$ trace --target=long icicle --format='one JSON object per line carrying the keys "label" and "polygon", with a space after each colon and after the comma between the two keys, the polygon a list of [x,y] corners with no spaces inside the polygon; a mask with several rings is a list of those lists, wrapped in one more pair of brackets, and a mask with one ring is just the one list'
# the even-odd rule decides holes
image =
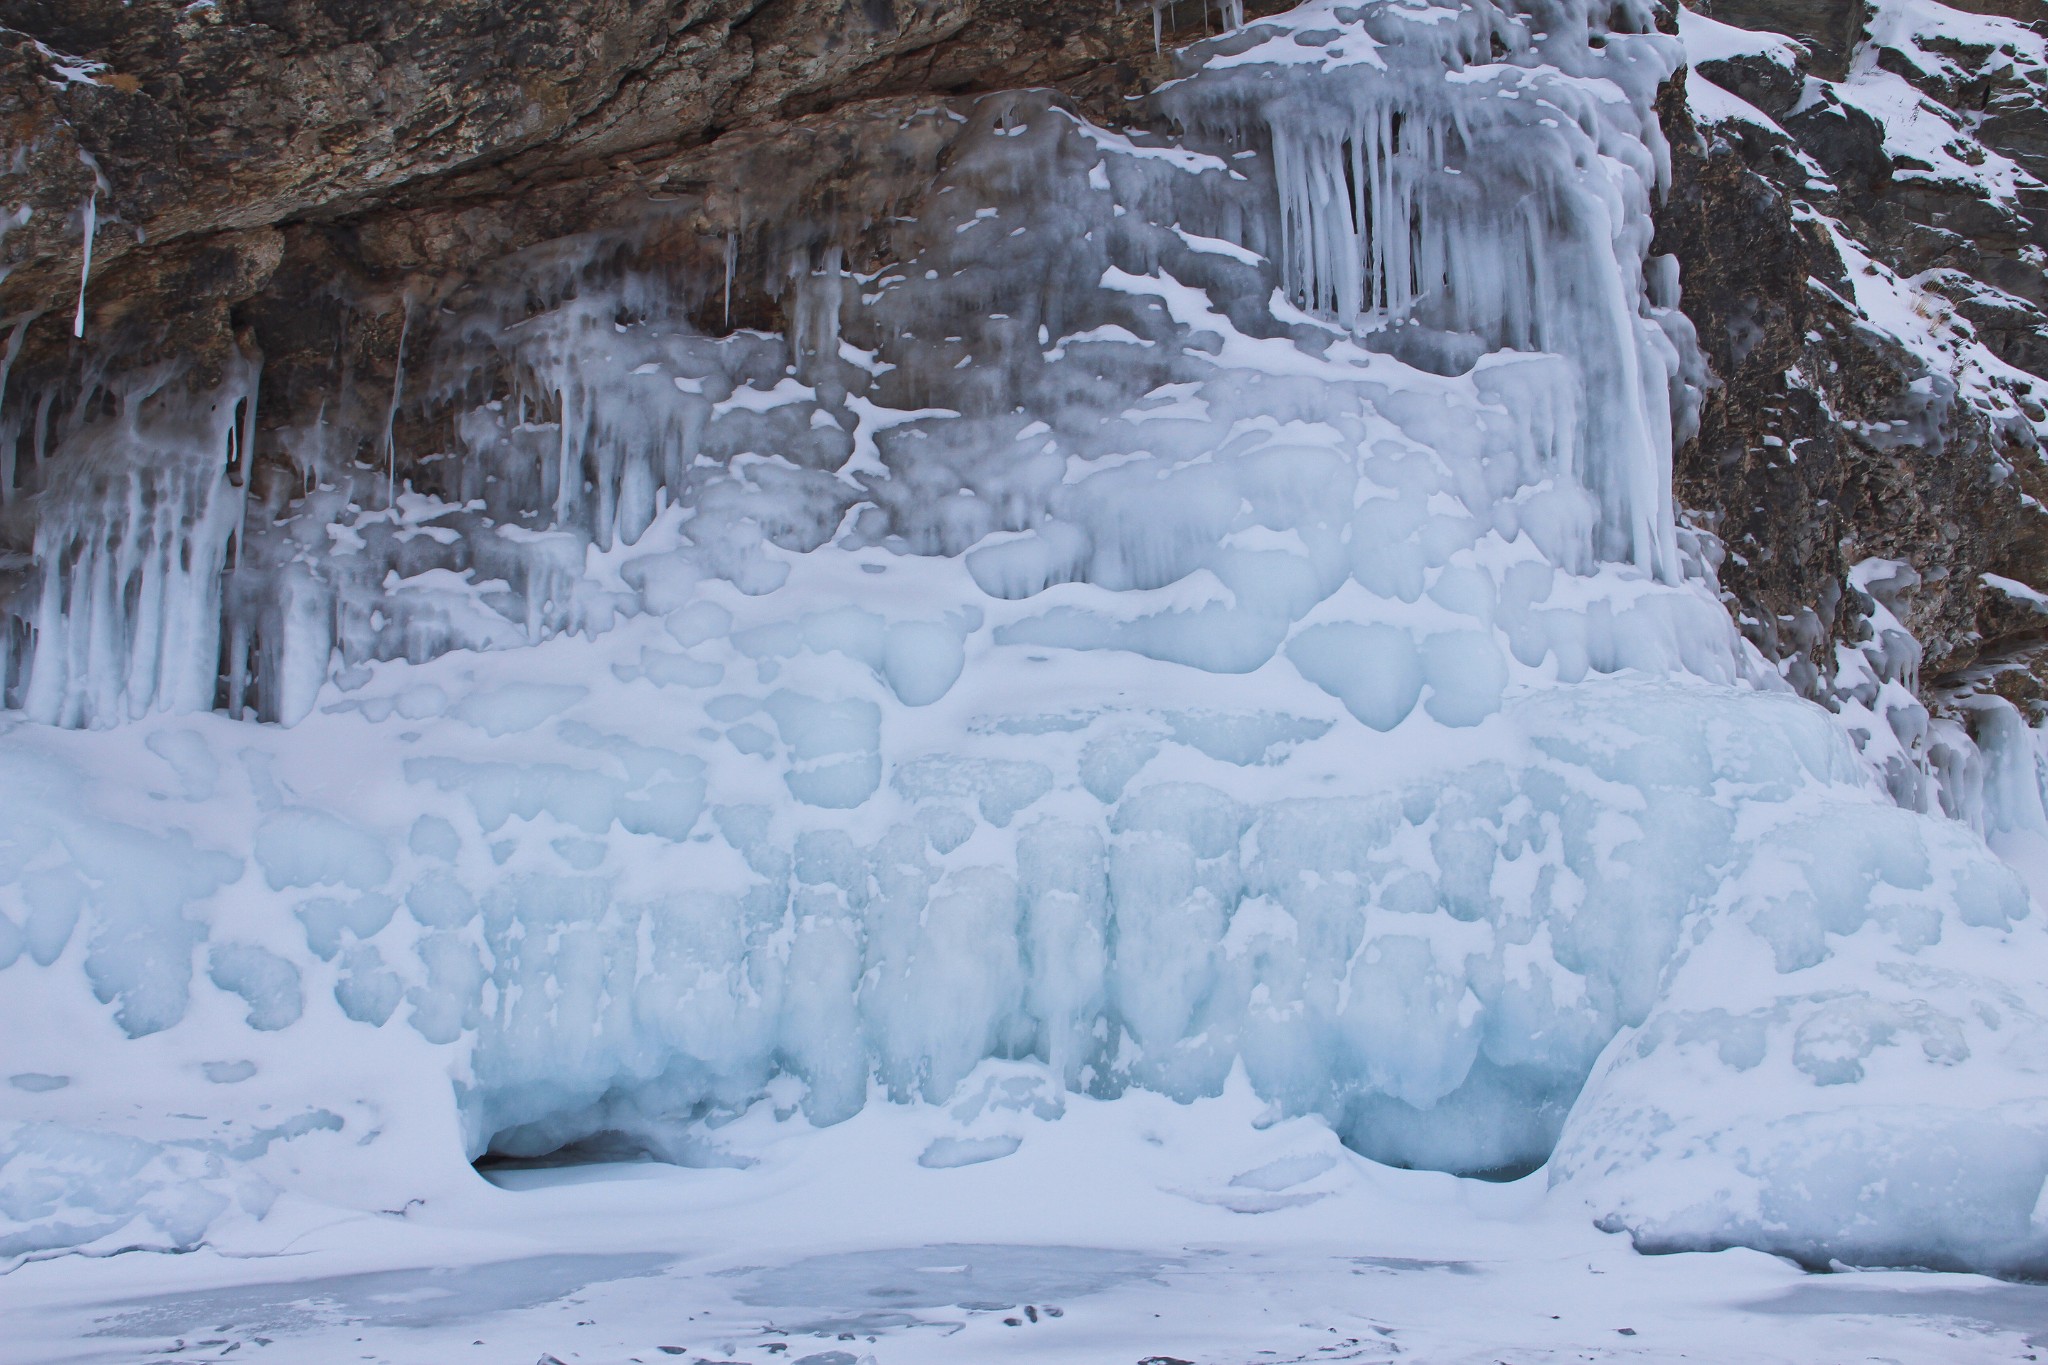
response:
{"label": "long icicle", "polygon": [[398,345],[392,390],[384,429],[383,442],[387,465],[387,507],[395,507],[395,420],[402,398],[402,389],[411,310],[411,297],[407,294],[402,296],[403,317]]}
{"label": "long icicle", "polygon": [[[12,368],[21,350],[27,328],[41,314],[32,311],[15,319],[4,353],[0,358],[0,414],[4,414],[5,399]],[[0,506],[12,501],[17,470],[19,430],[11,431],[0,425],[0,440],[6,443],[5,451],[0,451]]]}
{"label": "long icicle", "polygon": [[728,231],[725,238],[724,249],[724,325],[727,331],[731,331],[731,312],[732,292],[738,252],[737,235],[734,231]]}
{"label": "long icicle", "polygon": [[97,226],[97,204],[98,190],[97,185],[82,209],[84,234],[81,276],[74,321],[73,337],[82,339],[85,333],[87,288],[90,276],[94,242]]}

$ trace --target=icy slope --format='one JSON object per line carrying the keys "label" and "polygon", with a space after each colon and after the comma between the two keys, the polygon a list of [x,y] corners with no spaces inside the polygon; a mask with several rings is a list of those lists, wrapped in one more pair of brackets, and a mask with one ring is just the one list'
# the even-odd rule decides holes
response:
{"label": "icy slope", "polygon": [[[1796,1254],[2030,1268],[2048,1248],[2029,1218],[2048,1166],[2048,1117],[2030,1097],[2040,929],[2021,884],[1965,827],[1892,807],[1831,717],[1778,691],[1713,595],[1713,545],[1673,525],[1669,451],[1695,400],[1696,357],[1669,262],[1644,258],[1662,148],[1651,104],[1679,49],[1635,10],[1438,8],[1312,4],[1205,45],[1160,100],[1179,138],[1116,135],[1026,94],[918,116],[903,135],[952,137],[944,172],[860,272],[821,228],[785,257],[787,334],[693,330],[681,285],[635,265],[638,242],[593,236],[516,258],[444,307],[431,398],[457,412],[450,451],[357,460],[320,427],[292,433],[295,484],[240,482],[256,377],[234,374],[208,413],[131,400],[65,436],[50,465],[90,473],[39,505],[49,544],[14,666],[21,717],[0,738],[0,954],[11,1125],[0,1139],[0,1255],[194,1245],[314,1201],[398,1211],[468,1178],[468,1158],[631,1147],[694,1166],[741,1161],[718,1132],[742,1113],[829,1125],[879,1101],[943,1103],[988,1058],[1033,1061],[1051,1113],[1064,1091],[1213,1096],[1239,1071],[1273,1116],[1318,1115],[1367,1157],[1471,1174],[1552,1169],[1598,1216],[1658,1247],[1752,1243]],[[196,621],[224,620],[226,708],[289,725],[187,714],[214,678]],[[1944,1133],[2002,1124],[1998,1164],[1947,1169]],[[1768,1144],[1791,1123],[1840,1185],[1823,1195]],[[977,1136],[925,1153],[937,1166],[1004,1156]],[[2039,791],[2018,786],[2000,817],[2041,832]],[[1900,1116],[1896,1145],[1858,1147],[1877,1112]]]}

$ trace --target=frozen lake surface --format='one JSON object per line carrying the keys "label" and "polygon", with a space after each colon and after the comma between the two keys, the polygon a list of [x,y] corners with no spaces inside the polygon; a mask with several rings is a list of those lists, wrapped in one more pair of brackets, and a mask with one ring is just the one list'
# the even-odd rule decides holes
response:
{"label": "frozen lake surface", "polygon": [[[1292,1122],[1219,1144],[1216,1127],[1243,1128],[1229,1097],[1196,1105],[1094,1104],[1025,1132],[1014,1156],[937,1170],[910,1159],[931,1125],[928,1111],[884,1108],[838,1128],[788,1137],[748,1172],[627,1163],[497,1172],[441,1207],[306,1227],[264,1256],[134,1254],[32,1262],[0,1280],[9,1365],[67,1362],[492,1362],[750,1362],[754,1365],[920,1365],[972,1361],[1225,1365],[1334,1361],[2003,1362],[2036,1359],[2048,1334],[2048,1288],[1913,1271],[1815,1274],[1749,1250],[1646,1257],[1543,1199],[1541,1175],[1503,1186],[1380,1167],[1327,1144],[1327,1130]],[[1278,1205],[1247,1213],[1227,1207],[1231,1191]]]}

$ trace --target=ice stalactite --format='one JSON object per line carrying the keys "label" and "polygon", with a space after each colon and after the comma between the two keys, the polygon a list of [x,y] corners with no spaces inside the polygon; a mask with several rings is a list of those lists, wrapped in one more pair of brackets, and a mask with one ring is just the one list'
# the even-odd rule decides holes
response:
{"label": "ice stalactite", "polygon": [[1312,4],[1258,26],[1165,93],[1166,106],[1192,130],[1270,145],[1284,283],[1293,300],[1426,367],[1460,369],[1493,349],[1561,354],[1575,368],[1582,397],[1571,474],[1599,499],[1598,556],[1631,562],[1668,580],[1679,572],[1669,490],[1673,426],[1688,401],[1675,304],[1653,305],[1644,287],[1650,201],[1666,159],[1652,102],[1659,82],[1677,68],[1679,48],[1645,23],[1589,47],[1584,16],[1563,6],[1529,24],[1492,4],[1468,6],[1449,19],[1394,5],[1373,7],[1348,27],[1324,4]]}
{"label": "ice stalactite", "polygon": [[791,318],[791,345],[800,377],[816,378],[821,373],[836,374],[841,336],[841,314],[847,282],[842,248],[828,246],[814,269],[808,251],[799,255],[790,266]]}
{"label": "ice stalactite", "polygon": [[397,450],[393,434],[403,398],[407,348],[412,324],[413,302],[408,293],[401,300],[402,319],[397,345],[390,399],[386,412],[381,447],[386,467],[386,506],[395,505],[397,490]]}
{"label": "ice stalactite", "polygon": [[93,244],[97,228],[97,193],[87,199],[81,208],[83,242],[81,272],[73,328],[74,337],[83,338],[85,333],[87,288],[90,280]]}
{"label": "ice stalactite", "polygon": [[[494,512],[515,518],[544,510],[543,524],[587,534],[600,549],[636,542],[654,517],[658,490],[677,500],[709,476],[699,457],[715,450],[719,469],[738,449],[704,441],[709,427],[728,417],[727,442],[747,431],[750,447],[770,429],[781,431],[798,414],[782,410],[787,400],[810,397],[809,389],[783,370],[795,360],[783,343],[740,332],[725,340],[700,337],[685,326],[646,324],[624,329],[615,326],[616,296],[597,294],[575,299],[499,335],[487,320],[477,334],[487,353],[501,356],[513,375],[511,393],[464,414],[458,432],[474,468],[462,475],[461,488],[490,499]],[[799,426],[775,444],[800,464],[814,462],[801,452],[821,435]]]}
{"label": "ice stalactite", "polygon": [[[20,205],[0,216],[0,242],[4,242],[7,235],[25,225],[34,217],[34,209],[27,205]],[[13,270],[12,266],[0,266],[0,280]]]}
{"label": "ice stalactite", "polygon": [[168,389],[171,366],[127,383],[112,415],[80,421],[62,437],[49,462],[63,471],[37,494],[34,554],[38,579],[24,613],[29,631],[14,692],[25,715],[47,724],[106,728],[157,711],[201,711],[214,705],[221,615],[220,583],[241,514],[241,491],[228,480],[228,461],[253,439],[259,367],[237,358],[218,389],[192,398]]}
{"label": "ice stalactite", "polygon": [[[29,325],[41,314],[32,312],[12,319],[4,352],[0,354],[0,506],[11,503],[15,497],[18,479],[19,439],[19,418],[12,424],[7,423],[5,401],[14,366],[19,357]],[[4,664],[0,664],[0,688],[4,688],[5,672]]]}
{"label": "ice stalactite", "polygon": [[729,329],[732,324],[732,296],[739,251],[738,234],[734,231],[729,231],[724,235],[722,256],[723,268],[723,325]]}
{"label": "ice stalactite", "polygon": [[85,335],[87,290],[90,280],[95,240],[99,224],[99,197],[111,190],[99,165],[90,153],[80,149],[78,158],[92,173],[95,187],[81,206],[82,256],[80,278],[73,327],[73,337],[82,339]]}

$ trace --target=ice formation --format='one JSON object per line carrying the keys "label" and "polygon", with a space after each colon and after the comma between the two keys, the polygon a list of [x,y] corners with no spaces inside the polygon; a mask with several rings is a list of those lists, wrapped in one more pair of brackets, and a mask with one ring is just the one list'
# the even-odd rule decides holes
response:
{"label": "ice formation", "polygon": [[[1652,102],[1681,53],[1636,4],[1312,4],[1199,45],[1157,103],[1172,136],[1108,132],[1029,92],[916,115],[952,154],[870,269],[822,227],[777,239],[786,334],[692,328],[686,291],[601,234],[526,252],[443,305],[430,355],[366,444],[327,422],[284,434],[293,477],[244,484],[258,391],[252,364],[195,407],[140,379],[106,417],[35,429],[36,575],[10,608],[7,698],[23,714],[0,739],[0,947],[14,1121],[0,1129],[0,1257],[196,1243],[288,1194],[389,1209],[467,1158],[629,1145],[688,1165],[731,1161],[718,1127],[755,1105],[827,1125],[879,1100],[943,1102],[987,1058],[1030,1059],[1067,1091],[1208,1096],[1241,1073],[1275,1115],[1318,1114],[1368,1157],[1470,1174],[1535,1169],[1651,1247],[1753,1244],[1803,1257],[2039,1268],[2048,1114],[2028,1095],[2048,993],[2015,969],[2042,932],[2022,882],[1978,837],[2048,837],[2028,731],[1941,740],[1911,697],[1911,640],[1872,639],[1857,734],[1789,694],[1740,640],[1713,591],[1713,543],[1674,524],[1669,461],[1700,382],[1672,263],[1646,254],[1664,150]],[[453,412],[451,448],[397,464],[397,410],[412,401]],[[1943,1164],[1964,1132],[1998,1160]],[[1970,824],[1920,813],[1936,786]]]}

